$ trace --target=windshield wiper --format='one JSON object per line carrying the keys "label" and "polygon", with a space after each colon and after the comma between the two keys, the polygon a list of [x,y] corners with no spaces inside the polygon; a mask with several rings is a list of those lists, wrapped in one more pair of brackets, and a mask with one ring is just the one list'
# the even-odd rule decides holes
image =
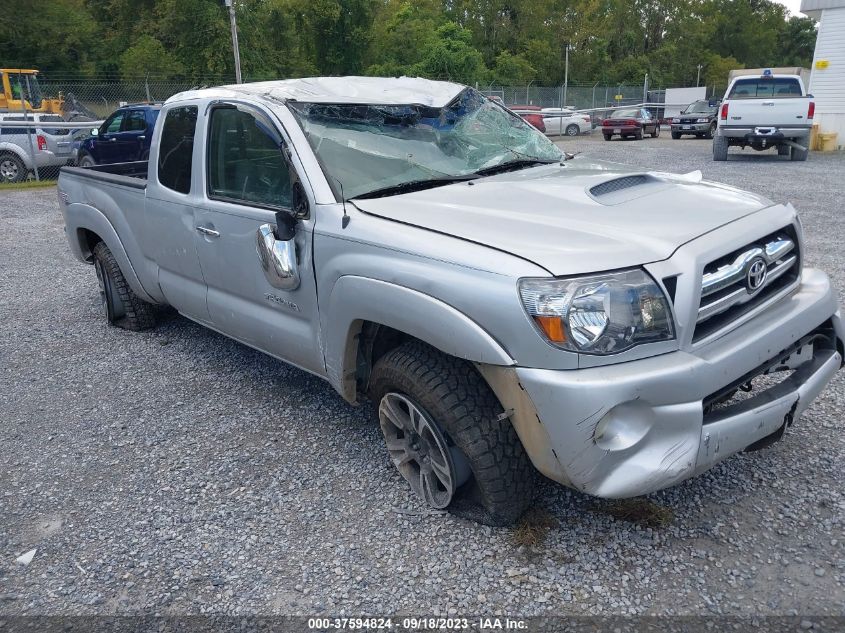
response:
{"label": "windshield wiper", "polygon": [[377,189],[355,196],[351,199],[364,199],[384,197],[428,189],[464,181],[472,180],[479,177],[473,173],[467,175],[443,177],[439,178],[416,180],[410,181]]}
{"label": "windshield wiper", "polygon": [[559,163],[561,160],[553,160],[529,158],[531,159],[520,159],[509,161],[478,170],[474,174],[478,176],[487,176],[500,173],[522,169],[533,166],[547,164]]}

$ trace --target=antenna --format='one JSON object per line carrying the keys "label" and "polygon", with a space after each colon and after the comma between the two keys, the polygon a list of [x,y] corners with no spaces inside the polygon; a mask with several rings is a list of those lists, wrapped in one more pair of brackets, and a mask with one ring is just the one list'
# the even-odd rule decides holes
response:
{"label": "antenna", "polygon": [[347,213],[345,196],[343,192],[343,186],[340,180],[334,178],[340,187],[340,191],[342,200],[343,211],[342,226],[343,229],[347,228],[350,221],[350,217]]}

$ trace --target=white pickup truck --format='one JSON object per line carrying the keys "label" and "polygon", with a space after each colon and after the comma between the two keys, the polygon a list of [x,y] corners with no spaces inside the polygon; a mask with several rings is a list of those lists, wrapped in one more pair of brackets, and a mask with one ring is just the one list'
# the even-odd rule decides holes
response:
{"label": "white pickup truck", "polygon": [[718,128],[713,144],[713,157],[715,161],[727,161],[728,149],[733,146],[748,147],[760,151],[776,148],[780,156],[790,156],[790,160],[805,161],[808,155],[808,146],[815,106],[812,95],[808,95],[800,75],[776,75],[767,70],[761,76],[738,76],[731,81],[720,109],[718,120]]}

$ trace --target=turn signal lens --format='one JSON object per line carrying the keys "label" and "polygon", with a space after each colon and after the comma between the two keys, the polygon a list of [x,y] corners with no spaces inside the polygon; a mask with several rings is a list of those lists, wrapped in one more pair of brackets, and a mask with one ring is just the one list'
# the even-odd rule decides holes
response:
{"label": "turn signal lens", "polygon": [[560,317],[540,316],[534,316],[535,321],[551,342],[564,343],[566,340],[566,335],[562,319]]}

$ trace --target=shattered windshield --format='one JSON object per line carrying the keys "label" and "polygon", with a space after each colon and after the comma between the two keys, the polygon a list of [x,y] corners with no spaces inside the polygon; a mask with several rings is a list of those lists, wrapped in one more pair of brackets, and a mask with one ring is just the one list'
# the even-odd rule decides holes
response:
{"label": "shattered windshield", "polygon": [[477,172],[512,163],[516,166],[562,160],[562,153],[553,143],[520,118],[471,88],[466,88],[450,104],[440,108],[421,105],[320,104],[288,101],[288,105],[296,117],[336,191],[347,199],[409,183],[428,182],[447,182],[470,177]]}

